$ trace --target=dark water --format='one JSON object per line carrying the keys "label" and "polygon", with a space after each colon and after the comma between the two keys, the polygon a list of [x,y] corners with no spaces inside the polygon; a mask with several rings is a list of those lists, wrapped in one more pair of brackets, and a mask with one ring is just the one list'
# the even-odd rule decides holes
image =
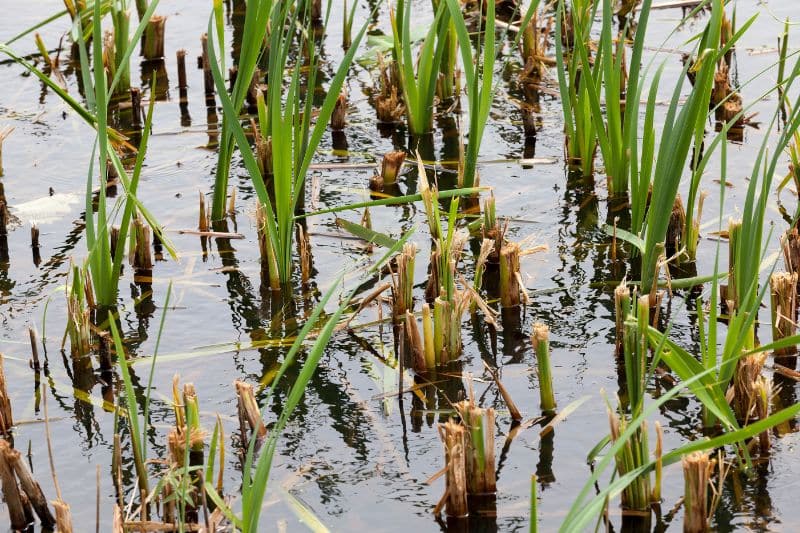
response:
{"label": "dark water", "polygon": [[[491,531],[525,530],[528,526],[530,475],[539,476],[541,530],[555,530],[591,473],[585,455],[608,431],[603,393],[613,398],[620,385],[613,344],[613,297],[605,281],[621,279],[626,268],[609,260],[608,240],[599,225],[612,219],[603,177],[585,178],[564,173],[560,103],[550,96],[541,96],[537,139],[526,146],[515,101],[522,97],[511,73],[498,68],[498,92],[482,150],[481,182],[494,188],[499,216],[510,218],[510,237],[549,249],[522,257],[522,275],[532,300],[517,316],[504,317],[504,330],[493,336],[482,320],[463,322],[465,348],[459,369],[475,376],[474,388],[483,405],[497,408],[498,491],[495,516],[470,518],[469,529]],[[174,286],[154,379],[150,457],[164,456],[166,433],[173,424],[171,381],[175,373],[198,389],[204,425],[211,430],[217,413],[224,419],[228,448],[226,488],[236,492],[241,469],[233,450],[238,438],[233,380],[268,381],[287,350],[279,345],[282,329],[272,315],[279,306],[261,280],[254,219],[255,197],[242,167],[233,172],[238,200],[234,229],[246,235],[245,240],[202,239],[176,233],[197,226],[197,191],[211,191],[216,155],[209,145],[201,72],[193,67],[211,7],[194,1],[163,0],[157,12],[167,15],[166,95],[160,94],[139,196],[166,228],[181,257],[156,263],[151,297],[134,304],[150,288],[135,285],[128,269],[120,287],[120,321],[134,359],[135,382],[143,393],[168,285]],[[82,236],[82,192],[91,155],[92,132],[54,93],[13,63],[0,62],[0,124],[16,128],[4,144],[5,192],[12,207],[46,197],[50,188],[66,197],[36,216],[41,230],[41,266],[33,266],[26,218],[9,236],[10,263],[0,270],[0,341],[16,421],[15,446],[31,452],[31,466],[49,498],[55,497],[46,452],[42,406],[36,401],[26,329],[34,324],[45,337],[47,366],[41,382],[47,389],[57,471],[64,499],[70,504],[77,532],[95,528],[96,471],[99,467],[101,530],[109,530],[115,496],[110,473],[114,415],[101,402],[119,382],[117,376],[102,375],[91,358],[74,361],[60,352],[65,316],[64,284],[70,259],[80,262],[87,252]],[[449,417],[448,403],[467,394],[462,378],[445,378],[424,402],[414,395],[381,397],[398,389],[391,326],[378,324],[374,307],[355,319],[353,334],[340,333],[332,340],[280,444],[264,506],[263,529],[302,530],[311,516],[330,530],[428,531],[446,528],[430,512],[443,491],[443,480],[425,484],[444,464],[436,423]],[[800,468],[794,449],[800,442],[793,430],[775,439],[773,453],[754,479],[732,474],[713,523],[716,529],[795,530],[800,522],[797,506]],[[512,422],[496,389],[488,383],[483,360],[500,368],[503,382],[527,419],[539,417],[538,386],[528,332],[536,320],[550,325],[556,396],[560,408],[581,400],[580,406],[544,439],[535,424],[503,447]],[[366,91],[372,84],[370,72],[354,65],[347,86],[350,97],[346,154],[332,153],[330,136],[324,140],[317,162],[371,163],[390,149],[410,146],[402,131],[387,136],[378,131]],[[717,243],[708,234],[741,208],[751,165],[765,129],[747,128],[743,142],[729,145],[728,188],[724,211],[719,213],[719,168],[710,166],[702,188],[712,193],[705,206],[697,271],[711,272]],[[754,12],[760,15],[737,49],[733,77],[742,84],[778,60],[774,48],[784,18],[800,14],[793,2],[737,2],[739,25]],[[301,318],[338,273],[370,255],[357,240],[343,239],[331,215],[308,219],[314,270],[312,294],[294,303]],[[318,199],[309,184],[309,204],[325,207],[363,200],[372,169],[314,170]],[[371,210],[375,229],[396,236],[416,225],[418,297],[425,282],[429,240],[416,205]],[[656,418],[665,428],[665,450],[700,437],[699,404],[685,396],[666,403]],[[0,20],[1,41],[62,8],[58,0],[19,3]],[[682,511],[668,515],[684,490],[679,465],[664,469],[664,520],[653,527],[680,529]],[[425,157],[452,161],[458,148],[453,116],[440,118]],[[668,308],[676,340],[696,350],[696,331],[678,291]],[[681,18],[681,9],[653,12],[648,43],[657,48]],[[178,106],[175,50],[186,47],[190,90],[188,117]],[[341,56],[341,14],[335,9],[323,53],[335,64]],[[680,68],[679,54],[664,53],[657,57],[667,65],[660,92],[666,102]],[[774,69],[741,89],[746,105],[761,97],[775,79]],[[690,22],[663,44],[668,48],[686,48],[685,41],[702,28],[703,18]],[[69,24],[61,19],[39,31],[52,51]],[[771,198],[772,253],[784,226],[774,194]],[[768,124],[777,102],[772,94],[753,106],[763,124]],[[67,48],[60,59],[72,96],[79,95]],[[622,521],[616,502],[611,504],[613,528],[636,528]],[[20,54],[35,53],[32,37],[14,44]],[[784,402],[798,393],[794,383],[781,381]],[[416,174],[410,171],[400,183],[405,190],[416,190]],[[375,27],[387,30],[389,17],[382,4]],[[428,0],[419,0],[420,21],[430,20]],[[782,199],[790,213],[795,209],[796,196],[785,191]],[[542,163],[522,167],[515,158],[541,157]],[[133,466],[125,463],[127,488],[133,487]],[[268,409],[277,414],[285,389]],[[135,65],[132,84],[145,86]],[[361,213],[347,212],[341,216],[357,222]],[[367,2],[361,2],[359,20],[367,16]],[[664,389],[654,382],[650,392],[655,397]],[[229,43],[236,18],[228,18]],[[6,509],[0,505],[0,522],[5,523]],[[760,320],[770,322],[765,308]],[[792,45],[800,35],[792,29]]]}

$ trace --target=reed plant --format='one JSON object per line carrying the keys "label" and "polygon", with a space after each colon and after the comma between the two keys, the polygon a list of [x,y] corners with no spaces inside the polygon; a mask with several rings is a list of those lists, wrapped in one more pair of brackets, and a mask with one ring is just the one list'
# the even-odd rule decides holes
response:
{"label": "reed plant", "polygon": [[[308,68],[299,61],[290,66],[290,50],[294,42],[298,13],[293,1],[274,5],[269,2],[255,1],[246,5],[245,32],[237,77],[231,95],[226,90],[217,48],[213,40],[209,40],[209,57],[214,80],[223,108],[223,132],[220,148],[211,217],[216,220],[225,215],[228,172],[234,140],[241,153],[261,206],[265,210],[266,244],[270,260],[268,276],[271,287],[277,291],[291,282],[293,270],[293,238],[295,227],[295,213],[304,201],[305,178],[312,159],[326,129],[353,58],[367,27],[362,27],[343,59],[329,85],[327,94],[312,126],[313,89],[316,85],[319,63],[310,20],[306,20],[299,39],[308,52]],[[262,135],[270,141],[271,153],[272,196],[268,191],[259,165],[239,120],[239,112],[254,72],[267,22],[273,28],[268,43],[269,82],[262,114]],[[304,70],[308,71],[306,82],[308,90],[304,92],[301,85]],[[214,17],[209,20],[209,35],[214,35]],[[284,81],[284,72],[291,72],[288,82]],[[247,35],[248,27],[254,34]]]}
{"label": "reed plant", "polygon": [[[486,124],[488,119],[495,92],[493,83],[496,58],[496,47],[495,0],[487,0],[485,4],[486,18],[484,23],[482,17],[478,17],[479,24],[475,48],[471,45],[470,34],[458,0],[445,0],[454,25],[461,56],[466,83],[465,87],[467,95],[469,122],[468,142],[459,170],[459,186],[468,187],[476,186],[479,182],[477,167],[478,158]],[[534,0],[528,11],[527,20],[535,10],[539,2]]]}
{"label": "reed plant", "polygon": [[[555,40],[558,79],[565,133],[565,151],[569,167],[579,168],[584,175],[593,175],[595,154],[597,147],[597,133],[599,126],[595,120],[591,104],[590,86],[587,82],[588,78],[592,78],[595,87],[600,87],[602,62],[596,62],[594,66],[587,70],[581,63],[581,50],[588,56],[591,23],[598,5],[590,0],[572,0],[569,11],[565,0],[558,0]],[[571,58],[566,62],[567,57]]]}
{"label": "reed plant", "polygon": [[[602,24],[594,70],[589,61],[589,48],[577,36],[588,34],[582,25],[592,22],[579,15],[585,6],[573,2],[573,22],[576,41],[571,62],[580,62],[581,78],[579,83],[585,83],[585,92],[591,108],[592,123],[598,125],[595,130],[598,144],[602,153],[609,193],[613,195],[626,194],[633,186],[639,182],[637,157],[638,153],[639,115],[635,106],[641,100],[641,84],[640,67],[652,0],[644,0],[639,11],[640,15],[636,25],[629,71],[626,66],[626,40],[620,37],[614,46],[612,1],[602,0],[601,16]],[[656,103],[653,97],[648,102],[647,112],[651,120],[645,122],[642,163],[652,161],[653,142],[652,138],[652,108]],[[631,112],[625,113],[626,101],[634,102]],[[601,109],[601,93],[605,102]],[[649,169],[643,169],[647,178]],[[581,100],[576,94],[576,103]]]}
{"label": "reed plant", "polygon": [[411,33],[411,0],[398,0],[395,11],[391,9],[390,14],[393,36],[393,53],[399,84],[401,88],[408,128],[411,134],[417,136],[427,134],[432,130],[435,107],[436,90],[440,66],[449,46],[450,14],[443,2],[437,6],[435,18],[421,44],[417,58],[414,57],[414,43]]}

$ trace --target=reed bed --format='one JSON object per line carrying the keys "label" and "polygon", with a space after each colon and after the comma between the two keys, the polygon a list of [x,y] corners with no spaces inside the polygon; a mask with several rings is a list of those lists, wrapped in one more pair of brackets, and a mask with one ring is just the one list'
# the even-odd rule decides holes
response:
{"label": "reed bed", "polygon": [[[62,11],[0,45],[0,52],[84,122],[91,136],[81,212],[70,239],[86,248],[51,252],[49,233],[30,220],[33,264],[63,282],[62,376],[46,340],[30,332],[36,415],[44,387],[70,393],[84,410],[99,404],[114,421],[109,444],[114,504],[106,511],[114,530],[257,531],[274,524],[268,495],[280,494],[308,525],[318,520],[272,470],[285,467],[312,423],[313,401],[333,402],[332,417],[352,402],[390,454],[384,426],[397,402],[406,457],[392,466],[410,470],[410,440],[438,435],[443,447],[442,498],[429,506],[442,528],[481,529],[481,520],[498,515],[497,491],[509,490],[500,474],[520,433],[536,445],[540,460],[530,484],[530,531],[557,519],[542,513],[552,478],[552,434],[582,407],[564,383],[575,348],[575,306],[584,305],[584,265],[594,262],[595,320],[605,320],[608,367],[616,365],[616,392],[590,391],[605,400],[608,425],[591,439],[585,481],[558,520],[562,531],[579,531],[615,518],[609,507],[620,504],[623,523],[662,527],[681,509],[685,532],[714,529],[728,468],[752,477],[796,421],[800,407],[784,378],[796,378],[799,242],[795,199],[778,198],[787,226],[771,235],[771,195],[800,184],[800,102],[795,88],[800,62],[791,63],[787,20],[773,66],[778,79],[754,104],[774,107],[741,190],[742,208],[728,207],[729,143],[757,124],[745,100],[750,82],[738,79],[736,48],[756,17],[739,24],[724,0],[694,2],[664,43],[680,31],[693,33],[682,45],[683,64],[678,70],[668,50],[651,42],[653,1],[572,0],[519,2],[435,0],[426,5],[430,25],[417,27],[417,3],[401,0],[382,6],[303,0],[212,1],[199,44],[198,76],[186,74],[187,49],[169,50],[167,16],[156,14],[158,1],[111,0],[66,2]],[[559,252],[537,264],[520,232],[535,224],[493,172],[483,139],[514,131],[528,154],[540,133],[542,94],[557,100],[563,122],[566,197],[583,219],[559,234]],[[152,190],[169,186],[169,175],[150,146],[172,136],[162,124],[168,89],[158,74],[175,52],[181,135],[193,135],[189,93],[205,95],[207,148],[213,148],[213,181],[201,182],[188,231],[172,227],[183,215],[160,215],[177,234],[199,236],[200,248],[182,259],[150,207]],[[163,361],[159,351],[168,314],[183,312],[186,292],[224,285],[229,292],[221,301],[243,317],[249,340],[210,346],[215,356],[230,347],[236,378],[222,403],[183,353]],[[0,480],[12,528],[25,529],[36,516],[43,527],[71,531],[71,518],[51,465],[57,495],[52,509],[13,440],[24,432],[15,391],[20,357],[0,355]],[[0,292],[13,294],[8,240],[18,223],[4,192],[17,183],[4,175],[0,198]],[[343,386],[306,399],[352,361],[380,386],[381,419],[357,393],[358,381],[342,371]],[[528,291],[553,258],[569,255],[563,234],[576,235],[576,256],[578,287],[567,286],[562,275],[572,266],[564,260],[553,289]],[[248,239],[248,219],[253,221],[260,287],[257,295],[232,239]],[[701,218],[710,203],[719,208],[712,272],[698,272],[698,255],[712,249]],[[64,16],[72,58],[50,49],[37,31]],[[680,461],[684,478],[682,503],[664,519],[661,508],[676,492],[664,482]],[[661,425],[677,404],[701,414],[681,423],[678,446],[675,428]],[[379,154],[362,112],[367,98],[377,114],[376,130],[388,140]],[[523,376],[540,391],[515,402],[506,384]],[[327,33],[335,15],[341,17],[341,53],[330,51]],[[191,280],[197,258],[225,284]],[[362,188],[336,181],[343,171],[367,170]],[[180,366],[168,394],[155,385],[176,360]],[[153,303],[167,276],[183,286],[175,304],[171,280],[162,305]],[[361,459],[364,438],[357,429],[341,434]],[[339,341],[346,335],[367,351],[342,357]],[[210,316],[182,314],[201,338]],[[33,57],[10,48],[24,37],[32,41]],[[376,90],[364,96],[355,82],[377,77]],[[158,307],[162,314],[155,339],[148,339],[149,323]],[[148,376],[142,373],[142,346],[153,347]],[[248,357],[257,350],[263,369],[252,376]],[[0,125],[0,177],[3,173],[2,145],[13,127]],[[141,88],[133,67],[136,50],[141,56]],[[202,175],[195,157],[179,163]],[[294,476],[319,476],[314,465]],[[510,105],[522,123],[505,119]],[[771,325],[763,325],[768,293]],[[605,175],[605,186],[595,186],[593,174]],[[719,196],[706,192],[718,177]],[[782,253],[786,272],[774,267]]]}

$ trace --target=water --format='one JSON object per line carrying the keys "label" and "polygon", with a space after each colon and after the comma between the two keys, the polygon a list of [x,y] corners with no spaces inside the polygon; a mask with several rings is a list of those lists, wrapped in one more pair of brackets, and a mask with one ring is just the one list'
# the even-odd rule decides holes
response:
{"label": "water", "polygon": [[[538,474],[541,530],[555,530],[591,473],[585,455],[608,431],[603,394],[613,398],[620,381],[614,350],[612,285],[601,283],[622,278],[624,267],[609,261],[608,238],[599,226],[611,220],[603,176],[594,180],[568,175],[563,171],[563,138],[558,99],[542,95],[535,149],[525,146],[516,100],[522,97],[511,73],[498,68],[498,92],[482,151],[483,161],[509,160],[481,166],[482,183],[493,187],[499,216],[508,217],[510,238],[549,248],[522,258],[522,275],[532,298],[517,320],[504,316],[504,330],[493,336],[482,320],[464,322],[464,352],[460,369],[475,375],[475,396],[498,410],[496,433],[498,480],[496,516],[471,517],[469,528],[494,532],[528,528],[530,475]],[[229,229],[245,234],[245,240],[212,239],[204,245],[199,237],[176,233],[197,225],[197,193],[211,191],[216,155],[209,145],[201,72],[193,67],[210,8],[187,0],[164,0],[157,11],[168,16],[166,35],[168,96],[156,104],[153,131],[139,196],[165,228],[181,257],[157,262],[150,296],[133,305],[149,288],[135,285],[129,267],[120,286],[120,318],[138,388],[144,392],[168,285],[173,287],[154,378],[150,457],[164,457],[166,433],[175,422],[170,402],[172,377],[196,384],[205,428],[212,429],[217,412],[224,422],[227,441],[225,492],[236,495],[240,478],[234,379],[257,383],[273,375],[287,349],[274,346],[252,348],[252,343],[278,337],[271,317],[276,303],[261,280],[254,219],[255,198],[243,168],[237,165],[231,181],[237,188],[237,214]],[[0,124],[16,128],[4,144],[5,192],[12,207],[49,196],[49,190],[78,198],[50,221],[39,218],[42,264],[33,266],[26,218],[9,234],[10,265],[0,270],[0,344],[15,415],[17,449],[30,451],[31,467],[49,499],[56,496],[48,466],[42,406],[36,401],[26,329],[33,323],[46,338],[46,367],[41,380],[47,392],[55,465],[64,500],[70,503],[76,531],[89,531],[95,524],[96,489],[99,493],[101,531],[109,530],[115,496],[110,469],[115,417],[101,402],[120,386],[119,377],[101,374],[92,358],[75,361],[60,352],[65,316],[64,284],[70,259],[80,262],[87,252],[82,236],[83,191],[93,138],[91,130],[51,91],[12,62],[0,63]],[[436,424],[450,415],[445,399],[458,400],[468,389],[462,378],[444,376],[428,406],[411,393],[397,399],[397,371],[384,362],[393,352],[391,327],[377,325],[374,306],[353,321],[353,331],[336,334],[278,447],[264,509],[263,529],[303,530],[310,514],[331,530],[428,531],[446,528],[430,512],[443,492],[443,481],[425,482],[444,465]],[[730,475],[713,525],[715,529],[794,530],[800,521],[795,501],[800,465],[794,452],[799,439],[792,429],[775,440],[770,461],[758,465],[756,478]],[[497,389],[488,383],[483,361],[500,368],[503,382],[527,420],[539,417],[538,385],[528,333],[536,320],[550,325],[556,397],[561,410],[575,401],[581,404],[544,439],[535,424],[506,442],[512,423]],[[393,148],[409,146],[404,134],[379,135],[366,91],[372,86],[370,72],[356,65],[349,76],[348,154],[332,153],[328,134],[315,162],[371,163]],[[757,12],[759,17],[737,48],[733,79],[745,82],[778,59],[773,49],[784,18],[798,15],[800,8],[788,3],[761,5],[753,0],[736,3],[738,24]],[[345,238],[330,214],[309,219],[314,292],[296,302],[301,317],[338,274],[369,254],[358,241]],[[762,129],[747,128],[744,142],[729,144],[729,181],[722,220],[741,209],[752,162],[777,102],[773,94],[753,106]],[[320,194],[309,203],[327,208],[365,199],[371,169],[314,170]],[[416,277],[421,298],[430,243],[417,205],[372,209],[374,229],[396,236],[416,225],[419,249]],[[684,395],[664,405],[655,418],[664,428],[666,451],[700,437],[698,402]],[[712,238],[720,212],[716,161],[705,174],[703,188],[711,193],[704,212],[697,272],[712,272],[716,243]],[[702,16],[666,39],[682,15],[679,9],[652,13],[648,45],[679,48],[703,26]],[[0,18],[0,41],[63,8],[58,1],[15,4],[12,15]],[[680,527],[682,510],[669,514],[684,491],[679,465],[665,468],[661,522],[653,519],[653,528]],[[669,306],[675,340],[696,351],[696,329],[678,291]],[[438,120],[430,157],[451,161],[458,147],[452,117]],[[175,50],[187,48],[190,123],[178,108]],[[335,65],[341,57],[341,14],[335,8],[322,53]],[[680,68],[680,55],[664,53],[666,67],[659,93],[666,102]],[[774,71],[741,89],[745,105],[757,100],[774,81]],[[68,26],[65,18],[39,30],[49,49],[54,50]],[[775,194],[770,196],[771,252],[784,228]],[[67,47],[60,57],[71,95],[79,97]],[[134,476],[129,450],[123,450],[126,488],[132,489]],[[632,529],[614,502],[610,506],[614,528]],[[36,53],[32,37],[13,44],[21,55]],[[795,399],[797,385],[781,380],[783,402]],[[510,161],[523,156],[555,161],[529,167]],[[267,411],[269,421],[279,412],[287,384]],[[382,3],[374,28],[388,30],[388,15]],[[404,175],[400,187],[415,191],[416,173]],[[791,214],[798,200],[786,191],[780,199]],[[418,1],[421,22],[431,20],[428,1]],[[651,398],[665,392],[664,383],[650,383]],[[341,216],[357,223],[361,212],[344,212]],[[358,21],[367,15],[367,3],[361,2]],[[145,86],[135,65],[134,84]],[[6,523],[6,508],[0,505],[0,522]],[[764,309],[760,319],[769,324],[769,310]],[[799,42],[794,28],[789,43]]]}

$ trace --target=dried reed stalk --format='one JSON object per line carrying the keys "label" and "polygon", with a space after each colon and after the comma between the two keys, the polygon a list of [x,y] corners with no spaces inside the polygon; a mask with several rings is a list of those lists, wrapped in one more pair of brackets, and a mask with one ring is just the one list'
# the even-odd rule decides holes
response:
{"label": "dried reed stalk", "polygon": [[13,416],[12,412],[11,401],[7,391],[7,385],[5,377],[3,361],[4,357],[2,353],[0,353],[0,434],[6,435],[13,426]]}
{"label": "dried reed stalk", "polygon": [[684,533],[703,533],[709,530],[708,520],[709,512],[708,491],[712,473],[714,468],[714,461],[710,459],[710,454],[703,452],[694,452],[682,457],[682,465],[684,477],[684,522],[683,527]]}
{"label": "dried reed stalk", "polygon": [[[445,476],[445,482],[446,488],[443,497],[446,515],[453,517],[462,517],[468,514],[466,469],[465,464],[465,453],[466,431],[463,425],[450,420],[445,423],[439,425],[439,433],[444,445],[446,469]],[[441,505],[436,505],[438,510]]]}
{"label": "dried reed stalk", "polygon": [[246,422],[251,431],[255,431],[261,440],[268,434],[255,398],[252,385],[237,379],[234,383],[237,396],[240,423]]}
{"label": "dried reed stalk", "polygon": [[496,481],[494,435],[494,428],[495,412],[493,408],[484,409],[479,407],[471,400],[465,400],[456,404],[455,407],[459,414],[466,429],[465,436],[465,458],[467,489],[468,494],[475,495],[492,494],[496,492]]}
{"label": "dried reed stalk", "polygon": [[[777,341],[795,335],[797,328],[797,287],[798,273],[777,272],[770,276],[772,322],[773,341]],[[790,356],[797,353],[796,345],[783,347],[775,350],[775,356]]]}

